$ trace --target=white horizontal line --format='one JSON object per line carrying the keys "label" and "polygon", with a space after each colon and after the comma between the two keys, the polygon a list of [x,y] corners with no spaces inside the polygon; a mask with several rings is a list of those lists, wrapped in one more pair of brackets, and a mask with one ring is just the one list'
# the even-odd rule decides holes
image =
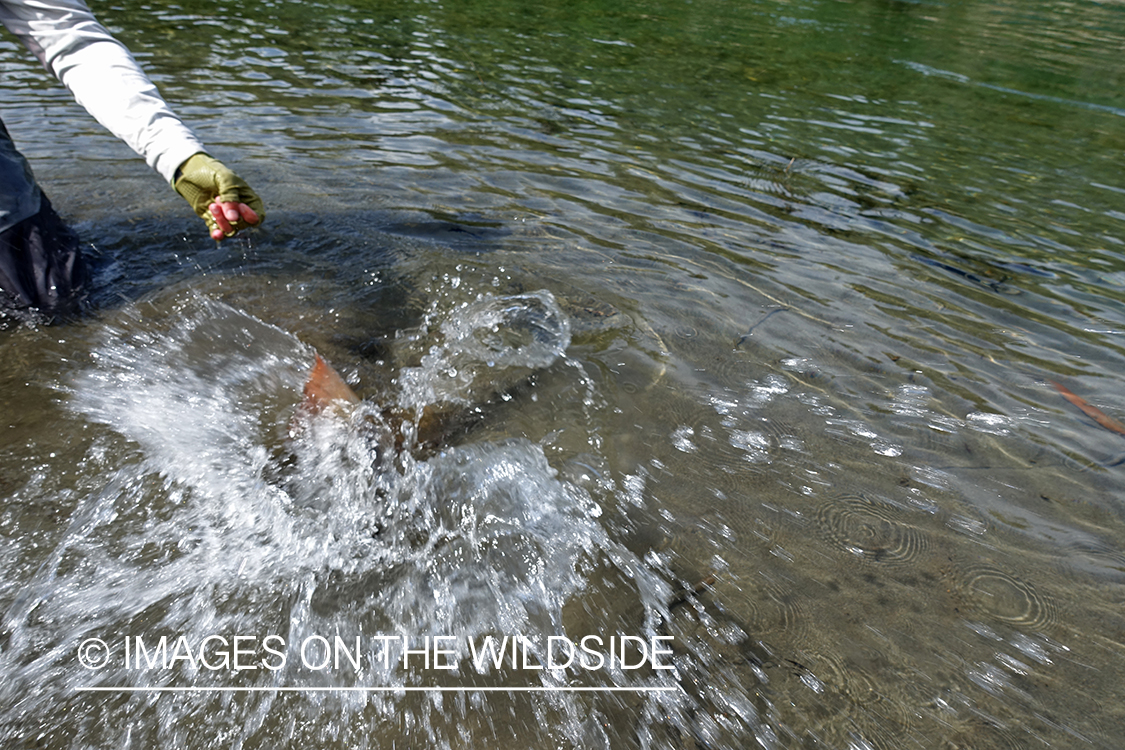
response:
{"label": "white horizontal line", "polygon": [[137,693],[152,692],[664,692],[676,690],[675,686],[657,687],[534,687],[419,687],[415,686],[393,687],[386,686],[368,687],[295,687],[291,686],[271,687],[256,686],[252,687],[120,687],[82,686],[74,688],[78,692],[133,692]]}

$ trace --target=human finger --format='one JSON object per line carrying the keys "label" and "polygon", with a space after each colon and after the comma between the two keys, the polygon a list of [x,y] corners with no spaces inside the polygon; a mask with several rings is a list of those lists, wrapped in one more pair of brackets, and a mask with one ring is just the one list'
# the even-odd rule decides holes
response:
{"label": "human finger", "polygon": [[[229,235],[233,233],[233,229],[230,221],[227,217],[227,212],[224,205],[216,202],[209,205],[209,210],[217,229],[221,236]],[[212,230],[212,236],[215,236],[215,230]]]}
{"label": "human finger", "polygon": [[222,212],[226,219],[236,230],[241,227],[236,226],[238,222],[242,221],[249,225],[257,224],[260,220],[258,213],[251,207],[245,203],[233,201],[227,201],[225,202],[218,202],[221,207]]}
{"label": "human finger", "polygon": [[249,224],[254,225],[258,224],[260,220],[258,213],[248,205],[244,203],[238,203],[238,209],[242,219],[242,220]]}

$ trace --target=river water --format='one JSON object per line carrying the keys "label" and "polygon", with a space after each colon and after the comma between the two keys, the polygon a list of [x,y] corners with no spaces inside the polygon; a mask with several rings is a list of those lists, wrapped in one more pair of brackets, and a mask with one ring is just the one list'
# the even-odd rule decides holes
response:
{"label": "river water", "polygon": [[[145,4],[126,0],[94,9],[131,48],[185,120],[264,197],[268,217],[263,228],[216,246],[174,192],[77,107],[13,41],[0,42],[4,121],[62,215],[80,231],[93,271],[90,312],[75,323],[0,330],[0,737],[13,748],[582,747],[725,748],[1118,748],[1125,739],[1125,440],[1065,400],[1056,382],[1115,419],[1125,419],[1125,7],[1117,2],[641,1],[625,3],[379,2]],[[316,351],[326,356],[365,401],[352,413],[307,417],[296,407]],[[625,662],[553,664],[549,642],[630,639]],[[399,448],[387,442],[386,414],[435,411],[445,428],[433,445],[406,424]],[[473,653],[487,638],[522,637],[527,661],[481,662]]]}

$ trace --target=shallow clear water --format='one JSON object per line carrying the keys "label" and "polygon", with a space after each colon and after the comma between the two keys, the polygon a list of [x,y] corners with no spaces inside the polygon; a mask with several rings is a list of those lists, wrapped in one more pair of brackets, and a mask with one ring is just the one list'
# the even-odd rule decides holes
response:
{"label": "shallow clear water", "polygon": [[[94,270],[93,313],[75,324],[0,331],[0,613],[0,733],[11,747],[632,747],[1117,748],[1125,736],[1124,439],[1078,411],[1050,384],[1057,381],[1117,420],[1125,414],[1125,193],[1120,156],[1125,144],[1125,8],[1116,3],[703,2],[532,6],[510,3],[243,3],[236,20],[220,4],[95,6],[209,145],[263,194],[269,216],[262,230],[216,247],[174,193],[68,99],[13,42],[0,42],[4,120],[60,212],[80,230]],[[263,637],[362,639],[363,668],[215,670],[183,658],[170,669],[82,668],[78,646],[96,636],[120,648],[127,635],[199,644],[209,634]],[[534,670],[475,665],[468,644],[490,635],[528,635],[536,662],[549,635],[672,636],[674,670]],[[365,400],[358,413],[295,429],[294,416],[314,350],[325,354]],[[376,433],[382,409],[429,405],[450,422],[440,447],[397,456]],[[457,671],[401,667],[391,634],[455,637]],[[254,692],[125,692],[124,687],[271,688]],[[461,691],[566,685],[633,692]],[[358,692],[339,688],[437,686],[449,692]]]}

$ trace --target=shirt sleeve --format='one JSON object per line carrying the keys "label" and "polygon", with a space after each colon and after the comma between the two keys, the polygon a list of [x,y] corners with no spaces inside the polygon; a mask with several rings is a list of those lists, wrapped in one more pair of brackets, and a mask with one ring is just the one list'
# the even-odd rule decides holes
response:
{"label": "shirt sleeve", "polygon": [[203,144],[169,107],[127,49],[98,22],[82,0],[0,0],[0,19],[71,92],[77,101],[104,126],[145,158],[146,162],[170,183],[178,166],[191,155],[204,150]]}

